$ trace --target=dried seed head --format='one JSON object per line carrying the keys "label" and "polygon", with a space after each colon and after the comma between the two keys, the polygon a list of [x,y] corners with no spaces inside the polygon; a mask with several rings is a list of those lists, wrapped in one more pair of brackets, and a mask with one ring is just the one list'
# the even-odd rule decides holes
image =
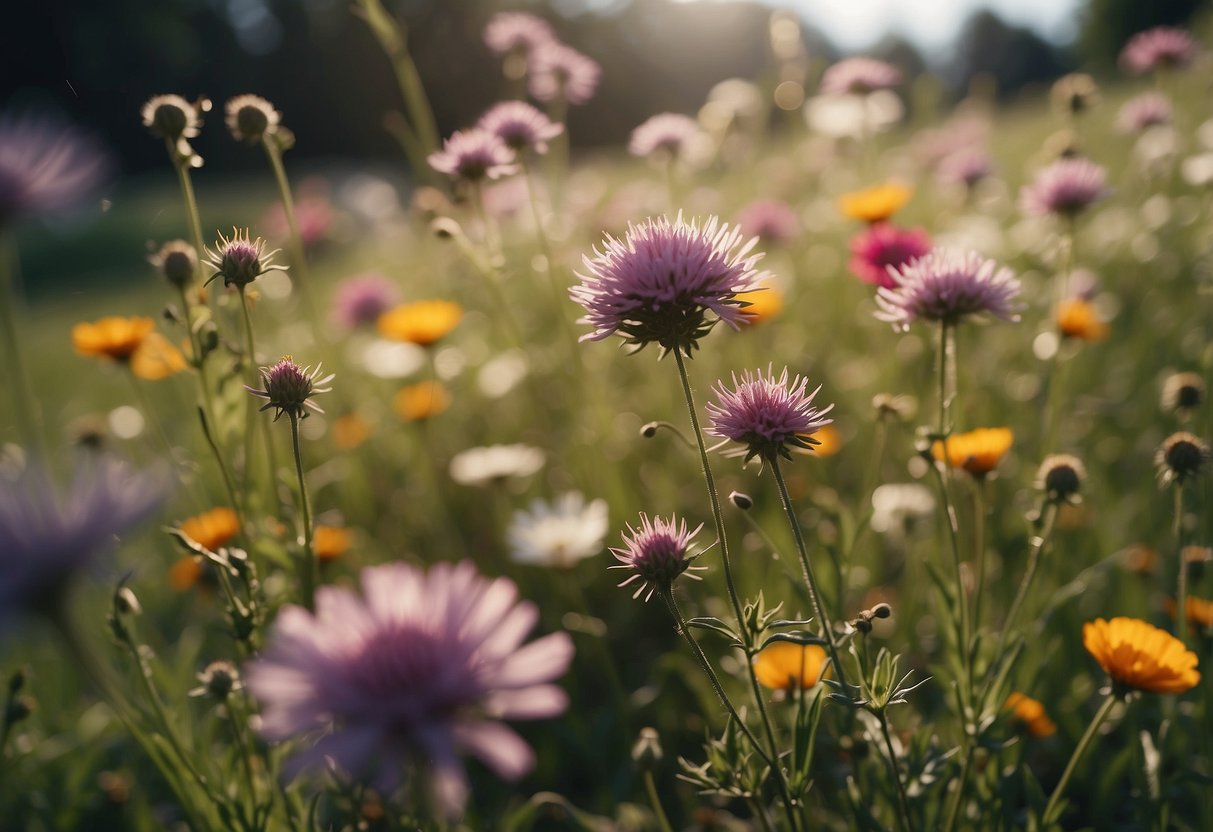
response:
{"label": "dried seed head", "polygon": [[193,246],[183,240],[174,240],[163,245],[157,253],[151,256],[149,260],[170,284],[179,288],[187,286],[193,279],[197,271],[198,263],[197,254]]}
{"label": "dried seed head", "polygon": [[1200,375],[1192,372],[1183,372],[1170,375],[1164,382],[1161,398],[1161,405],[1164,411],[1177,413],[1181,416],[1187,416],[1190,411],[1195,409],[1202,404],[1205,398],[1205,383]]}
{"label": "dried seed head", "polygon": [[1160,482],[1165,486],[1174,483],[1181,484],[1187,479],[1198,474],[1210,458],[1211,453],[1208,444],[1198,437],[1188,432],[1178,432],[1167,438],[1157,451],[1155,462],[1159,469]]}
{"label": "dried seed head", "polygon": [[1075,503],[1079,501],[1079,492],[1086,478],[1085,468],[1081,460],[1073,456],[1061,454],[1048,456],[1043,462],[1038,472],[1036,484],[1045,494],[1048,500],[1059,503],[1066,502]]}

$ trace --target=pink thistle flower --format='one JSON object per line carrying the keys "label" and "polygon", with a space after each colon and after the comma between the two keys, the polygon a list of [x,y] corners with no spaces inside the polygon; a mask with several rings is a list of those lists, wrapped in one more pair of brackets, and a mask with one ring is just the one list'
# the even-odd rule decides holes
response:
{"label": "pink thistle flower", "polygon": [[258,412],[276,408],[275,422],[285,413],[293,419],[307,417],[306,408],[319,413],[325,412],[310,399],[312,395],[331,391],[331,387],[325,386],[335,378],[335,373],[320,378],[321,364],[314,369],[298,365],[289,356],[285,356],[275,365],[259,369],[266,390],[257,390],[246,385],[245,389],[251,394],[267,400]]}
{"label": "pink thistle flower", "polygon": [[577,273],[581,283],[570,288],[570,297],[588,312],[580,321],[595,328],[579,340],[602,340],[617,332],[638,349],[656,341],[665,353],[676,348],[689,356],[699,340],[721,320],[736,330],[747,321],[736,295],[753,289],[767,275],[754,267],[763,254],[751,252],[758,238],[745,242],[739,229],[718,223],[717,217],[710,217],[701,229],[697,221],[685,222],[680,213],[672,225],[666,217],[651,218],[638,226],[630,226],[624,241],[607,235],[593,257],[583,256],[586,273]]}
{"label": "pink thistle flower", "polygon": [[495,179],[517,172],[517,166],[514,162],[514,154],[500,137],[481,128],[473,128],[454,132],[444,143],[443,149],[430,155],[427,160],[432,168],[457,180],[476,183],[486,179]]}
{"label": "pink thistle flower", "polygon": [[107,159],[91,141],[75,129],[53,118],[3,116],[0,120],[0,228],[27,216],[46,216],[68,208],[101,182],[108,168]]}
{"label": "pink thistle flower", "polygon": [[820,85],[820,92],[825,95],[864,95],[876,91],[891,88],[899,84],[902,78],[900,70],[888,63],[867,57],[850,57],[837,62],[829,67],[823,75]]}
{"label": "pink thistle flower", "polygon": [[707,568],[691,566],[697,556],[689,553],[692,540],[702,528],[703,523],[689,532],[685,519],[680,521],[672,515],[668,521],[658,517],[650,518],[641,512],[639,528],[629,526],[623,535],[624,547],[609,549],[620,563],[607,568],[628,570],[630,574],[617,586],[622,587],[640,581],[632,598],[639,598],[643,593],[646,603],[655,592],[669,592],[675,579],[684,574],[696,580],[701,579],[692,573]]}
{"label": "pink thistle flower", "polygon": [[547,142],[554,139],[563,132],[564,126],[551,120],[544,114],[529,104],[521,101],[507,101],[495,105],[482,116],[477,125],[480,129],[497,136],[507,147],[518,153],[529,150],[541,155],[546,153],[548,148]]}
{"label": "pink thistle flower", "polygon": [[333,318],[340,324],[350,329],[373,326],[381,315],[400,302],[400,293],[395,284],[386,277],[378,273],[368,273],[347,278],[339,284],[333,299]]}
{"label": "pink thistle flower", "polygon": [[850,246],[852,255],[849,265],[850,270],[863,281],[878,286],[889,288],[896,288],[895,270],[928,253],[932,245],[928,234],[923,229],[905,229],[886,222],[874,223],[851,239]]}
{"label": "pink thistle flower", "polygon": [[970,317],[987,315],[1006,320],[1018,320],[1015,301],[1022,285],[1011,271],[975,253],[937,248],[901,268],[893,275],[897,284],[894,288],[880,287],[877,292],[878,319],[892,323],[895,329],[906,330],[912,322],[923,320],[955,325]]}
{"label": "pink thistle flower", "polygon": [[1191,64],[1198,52],[1197,43],[1186,30],[1173,27],[1160,26],[1135,34],[1122,49],[1118,60],[1123,70],[1131,74],[1139,75],[1163,68],[1181,69]]}
{"label": "pink thistle flower", "polygon": [[993,173],[993,163],[988,152],[978,148],[966,148],[951,154],[940,161],[936,171],[937,179],[946,184],[962,185],[967,188],[971,188]]}
{"label": "pink thistle flower", "polygon": [[745,237],[757,237],[766,243],[774,245],[786,244],[800,234],[799,221],[795,212],[786,202],[774,199],[760,199],[751,202],[741,209],[737,217],[737,225]]}
{"label": "pink thistle flower", "polygon": [[241,291],[250,283],[269,271],[287,271],[287,266],[272,263],[279,249],[266,251],[266,242],[260,237],[252,239],[248,229],[234,229],[229,239],[220,232],[214,250],[204,249],[207,265],[216,270],[205,283],[207,284],[222,276],[225,287],[235,286]]}
{"label": "pink thistle flower", "polygon": [[735,372],[732,376],[734,390],[729,390],[721,380],[714,389],[719,403],[709,403],[706,408],[712,421],[709,433],[746,445],[746,461],[756,456],[773,462],[779,454],[791,460],[788,446],[809,449],[819,442],[810,436],[833,421],[824,416],[832,409],[832,404],[819,411],[812,404],[821,386],[807,393],[807,378],[797,375],[790,382],[787,367],[777,379],[769,366],[767,373],[746,371],[739,380]]}
{"label": "pink thistle flower", "polygon": [[461,814],[470,790],[460,754],[471,753],[506,780],[516,780],[532,769],[536,757],[524,741],[499,720],[549,718],[566,710],[567,694],[551,682],[566,672],[573,654],[572,640],[562,631],[522,644],[539,617],[535,604],[518,601],[517,585],[505,578],[486,579],[467,561],[455,565],[440,563],[425,572],[403,562],[366,568],[361,572],[361,593],[328,585],[317,590],[315,615],[296,605],[281,609],[266,649],[245,673],[247,685],[261,705],[263,737],[279,742],[319,733],[318,741],[293,759],[288,770],[323,769],[331,761],[340,769],[389,793],[399,784],[403,767],[418,763],[439,806],[449,817]]}
{"label": "pink thistle flower", "polygon": [[650,118],[634,129],[631,135],[628,147],[629,154],[640,157],[648,157],[660,153],[673,160],[683,156],[688,147],[702,136],[698,123],[688,116],[674,113],[661,113]]}
{"label": "pink thistle flower", "polygon": [[1109,193],[1106,180],[1106,169],[1082,157],[1061,159],[1040,170],[1032,184],[1021,188],[1020,209],[1029,216],[1042,216],[1050,214],[1072,218]]}
{"label": "pink thistle flower", "polygon": [[1123,134],[1140,134],[1151,127],[1170,124],[1172,120],[1172,106],[1166,96],[1156,92],[1146,92],[1127,101],[1118,112],[1117,127]]}
{"label": "pink thistle flower", "polygon": [[486,26],[483,34],[484,42],[493,53],[501,57],[514,53],[529,53],[543,44],[555,41],[555,35],[550,25],[544,20],[532,14],[521,12],[502,12],[493,15]]}
{"label": "pink thistle flower", "polygon": [[580,105],[587,103],[596,92],[601,76],[601,67],[597,62],[567,45],[554,41],[538,44],[530,54],[529,93],[539,100],[548,103],[562,98],[570,104]]}

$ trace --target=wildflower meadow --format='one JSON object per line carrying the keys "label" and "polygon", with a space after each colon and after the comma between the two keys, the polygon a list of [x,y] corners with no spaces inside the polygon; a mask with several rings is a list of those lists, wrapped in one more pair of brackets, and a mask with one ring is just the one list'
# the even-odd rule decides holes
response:
{"label": "wildflower meadow", "polygon": [[[546,7],[496,8],[475,20],[478,53],[498,69],[476,120],[443,127],[412,49],[427,36],[377,0],[355,0],[366,51],[398,103],[383,125],[395,145],[391,164],[303,174],[292,161],[310,137],[248,77],[238,89],[159,89],[126,115],[156,169],[129,189],[100,132],[64,113],[4,106],[0,126],[0,830],[761,830],[1213,830],[1213,508],[1210,504],[1213,348],[1213,39],[1208,19],[1142,30],[1124,42],[1114,71],[1066,74],[1007,103],[977,83],[949,100],[908,69],[864,54],[827,61],[805,48],[794,14],[770,12],[770,72],[718,81],[700,107],[638,120],[627,142],[594,147],[575,132],[577,110],[594,108],[609,69],[593,40],[569,45]],[[73,276],[39,271],[90,245],[122,263],[122,278],[48,290]],[[230,179],[204,156],[211,140],[249,165]]]}

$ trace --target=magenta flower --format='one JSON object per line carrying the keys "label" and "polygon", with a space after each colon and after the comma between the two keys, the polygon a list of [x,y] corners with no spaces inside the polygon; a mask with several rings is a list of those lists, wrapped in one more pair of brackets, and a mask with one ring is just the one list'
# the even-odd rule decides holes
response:
{"label": "magenta flower", "polygon": [[898,284],[890,269],[895,270],[928,253],[932,245],[929,237],[923,229],[904,229],[886,222],[873,224],[852,238],[850,245],[852,255],[849,265],[850,271],[867,283],[888,288],[895,288]]}
{"label": "magenta flower", "polygon": [[503,57],[511,53],[529,53],[541,45],[555,40],[555,35],[550,25],[544,20],[532,14],[521,12],[502,12],[493,15],[486,26],[483,35],[485,43],[494,54]]}
{"label": "magenta flower", "polygon": [[330,761],[341,770],[390,794],[400,783],[403,767],[413,763],[426,774],[434,799],[449,817],[460,814],[470,791],[460,754],[472,753],[502,778],[515,781],[534,767],[534,753],[521,738],[499,720],[549,718],[567,708],[567,694],[552,682],[567,670],[574,650],[567,633],[553,633],[524,645],[523,640],[539,618],[535,604],[520,601],[512,580],[482,578],[467,561],[455,565],[439,563],[426,572],[401,562],[362,570],[361,593],[328,585],[317,590],[315,615],[296,605],[280,610],[266,649],[246,672],[247,686],[261,705],[262,736],[280,742],[318,734],[319,739],[292,759],[289,770],[324,769]]}
{"label": "magenta flower", "polygon": [[660,153],[671,159],[680,158],[690,145],[702,135],[698,123],[688,116],[674,113],[662,113],[651,117],[633,130],[627,150],[634,156],[647,157]]}
{"label": "magenta flower", "polygon": [[697,556],[689,553],[692,538],[702,529],[702,524],[689,532],[685,519],[679,522],[674,515],[667,521],[659,517],[650,518],[641,512],[639,529],[629,525],[623,536],[623,548],[609,548],[620,563],[607,568],[628,570],[629,574],[618,586],[623,587],[640,581],[632,598],[639,598],[643,593],[646,603],[655,591],[668,592],[676,578],[685,573],[691,578],[700,579],[692,572],[706,569],[690,565]]}
{"label": "magenta flower", "polygon": [[776,245],[786,244],[795,238],[800,232],[799,221],[795,212],[786,202],[774,199],[758,199],[744,206],[737,216],[737,226],[745,237],[757,237],[765,243]]}
{"label": "magenta flower", "polygon": [[246,385],[245,389],[254,396],[266,399],[259,412],[272,408],[276,410],[274,421],[278,420],[284,413],[293,419],[303,418],[308,415],[307,410],[325,412],[310,399],[313,395],[330,392],[332,388],[327,386],[335,377],[334,373],[320,378],[321,365],[317,364],[315,368],[299,366],[290,356],[286,356],[273,366],[259,368],[265,390],[258,390]]}
{"label": "magenta flower", "polygon": [[529,93],[540,101],[550,102],[562,99],[571,104],[581,105],[587,103],[596,92],[601,76],[601,67],[597,62],[567,45],[554,41],[538,44],[529,55]]}
{"label": "magenta flower", "polygon": [[586,273],[576,273],[582,282],[569,289],[570,297],[588,312],[579,322],[595,327],[593,332],[582,335],[581,340],[602,340],[617,332],[638,349],[656,341],[664,353],[677,349],[689,356],[699,340],[721,320],[737,330],[747,320],[735,295],[754,289],[765,275],[754,268],[762,253],[750,253],[758,238],[743,243],[741,232],[710,217],[702,227],[694,220],[685,223],[680,213],[672,225],[666,217],[651,218],[638,226],[630,226],[624,241],[607,235],[593,258],[583,256]]}
{"label": "magenta flower", "polygon": [[529,104],[519,101],[507,101],[495,105],[482,116],[477,125],[480,129],[496,136],[510,149],[519,153],[529,150],[541,155],[547,152],[547,142],[559,136],[564,131],[564,126],[554,122],[541,112]]}
{"label": "magenta flower", "polygon": [[0,228],[26,216],[44,216],[66,209],[86,195],[88,191],[100,183],[108,168],[106,158],[97,147],[74,128],[55,119],[30,116],[0,116]]}
{"label": "magenta flower", "polygon": [[1181,69],[1190,65],[1198,53],[1197,43],[1186,30],[1173,27],[1160,26],[1135,34],[1123,48],[1119,57],[1119,63],[1127,73],[1139,75],[1165,68]]}
{"label": "magenta flower", "polygon": [[427,160],[432,168],[457,180],[476,183],[486,179],[495,179],[515,173],[518,167],[514,162],[514,154],[500,137],[481,128],[473,128],[454,132],[444,143],[443,149],[430,155]]}
{"label": "magenta flower", "polygon": [[374,325],[381,314],[399,303],[400,299],[399,289],[386,277],[378,273],[369,273],[346,278],[338,286],[333,299],[332,310],[333,319],[345,327],[351,329]]}
{"label": "magenta flower", "polygon": [[1108,194],[1105,169],[1085,158],[1062,158],[1040,170],[1031,184],[1022,188],[1020,194],[1020,207],[1023,213],[1032,216],[1056,215],[1072,219],[1089,206]]}
{"label": "magenta flower", "polygon": [[780,455],[790,459],[789,446],[809,449],[818,442],[810,436],[833,421],[824,417],[834,405],[819,410],[812,405],[821,386],[807,393],[807,379],[798,375],[790,381],[787,367],[777,379],[769,366],[767,373],[746,371],[739,380],[735,372],[732,377],[734,389],[729,389],[721,380],[714,389],[719,403],[708,403],[707,410],[712,422],[709,433],[747,446],[746,461],[756,456],[772,462]]}
{"label": "magenta flower", "polygon": [[1167,97],[1157,92],[1146,92],[1127,101],[1118,112],[1117,126],[1120,131],[1127,134],[1135,134],[1143,132],[1151,127],[1170,124],[1172,120],[1172,107]]}
{"label": "magenta flower", "polygon": [[893,288],[880,287],[877,292],[878,319],[892,323],[895,329],[905,330],[915,321],[922,320],[954,325],[970,317],[987,315],[1006,320],[1018,320],[1015,301],[1021,287],[1020,282],[1008,268],[1000,267],[992,260],[985,260],[976,253],[936,248],[924,256],[902,267],[894,276],[897,286]]}
{"label": "magenta flower", "polygon": [[894,66],[882,61],[866,57],[851,57],[839,61],[829,67],[823,75],[820,85],[820,92],[825,95],[840,95],[845,94],[862,95],[896,86],[901,82],[901,71]]}
{"label": "magenta flower", "polygon": [[937,166],[936,175],[939,181],[947,184],[962,185],[969,189],[993,173],[993,163],[988,152],[979,148],[966,148],[953,153],[942,159]]}

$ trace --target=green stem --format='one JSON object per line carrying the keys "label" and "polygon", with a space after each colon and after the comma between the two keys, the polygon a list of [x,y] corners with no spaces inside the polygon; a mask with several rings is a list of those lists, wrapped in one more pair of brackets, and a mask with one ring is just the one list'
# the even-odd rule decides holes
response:
{"label": "green stem", "polygon": [[314,595],[317,582],[317,562],[314,554],[312,513],[303,469],[299,436],[299,417],[297,413],[289,412],[292,434],[292,446],[298,483],[303,529],[303,549],[300,566],[300,578],[303,606],[310,611],[314,609]]}
{"label": "green stem", "polygon": [[199,264],[199,275],[206,255],[202,237],[200,217],[187,161],[181,159],[173,140],[166,138],[166,147],[171,161],[178,174],[179,181],[183,197],[189,229],[196,252]]}
{"label": "green stem", "polygon": [[1044,810],[1041,820],[1043,828],[1050,825],[1060,811],[1059,803],[1066,787],[1073,774],[1078,762],[1092,742],[1099,728],[1109,715],[1116,700],[1115,694],[1110,693],[1095,715],[1079,742],[1068,762]]}
{"label": "green stem", "polygon": [[1188,571],[1184,556],[1183,523],[1182,525],[1184,485],[1183,480],[1177,480],[1174,486],[1174,506],[1173,533],[1176,545],[1178,573],[1177,582],[1177,597],[1175,615],[1175,629],[1176,635],[1186,648],[1189,630],[1186,620],[1186,611],[1188,591]]}
{"label": "green stem", "polygon": [[889,764],[897,790],[898,800],[898,815],[899,825],[903,832],[913,832],[914,828],[911,818],[908,799],[904,784],[901,775],[885,712],[882,710],[877,716],[880,724],[888,755]]}
{"label": "green stem", "polygon": [[644,771],[644,777],[645,789],[655,816],[657,820],[659,829],[663,832],[674,832],[663,808],[661,802],[651,771]]}
{"label": "green stem", "polygon": [[1045,509],[1045,515],[1041,532],[1033,538],[1024,575],[1016,595],[1004,621],[994,654],[996,658],[1001,656],[1005,648],[1007,636],[1012,630],[1022,606],[1027,596],[1037,570],[1041,553],[1051,537],[1054,530],[1059,509],[1055,503],[1050,503]]}
{"label": "green stem", "polygon": [[975,629],[980,631],[981,625],[982,601],[985,573],[986,548],[985,543],[985,493],[986,483],[984,475],[975,478],[973,491],[974,507],[974,548],[975,580],[972,623]]}
{"label": "green stem", "polygon": [[3,339],[8,365],[11,369],[11,381],[13,385],[7,398],[12,402],[22,440],[31,452],[38,452],[45,456],[46,449],[45,440],[35,413],[36,400],[33,396],[21,351],[15,314],[18,304],[14,275],[17,260],[15,246],[7,232],[0,228],[0,335]]}

